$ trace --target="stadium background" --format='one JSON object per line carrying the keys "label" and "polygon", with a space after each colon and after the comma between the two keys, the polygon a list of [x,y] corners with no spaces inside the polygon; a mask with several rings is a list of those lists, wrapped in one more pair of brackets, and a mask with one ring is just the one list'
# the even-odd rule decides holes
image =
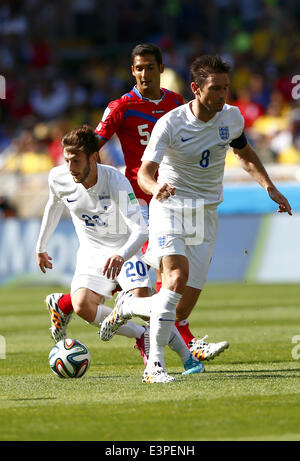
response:
{"label": "stadium background", "polygon": [[[0,73],[5,79],[5,99],[1,99],[0,118],[0,284],[13,281],[69,283],[73,270],[77,242],[67,213],[59,225],[48,249],[55,262],[55,269],[45,277],[37,271],[35,259],[35,244],[42,214],[47,198],[47,176],[50,168],[62,162],[60,140],[63,133],[83,123],[97,125],[108,102],[129,90],[134,84],[130,71],[130,51],[138,42],[155,42],[162,48],[166,68],[161,85],[180,92],[187,101],[191,98],[188,69],[193,58],[203,53],[220,53],[234,68],[229,102],[238,106],[245,117],[247,135],[279,189],[288,196],[294,212],[293,217],[279,215],[264,191],[252,183],[236,162],[230,151],[227,157],[224,184],[224,202],[220,207],[220,222],[218,240],[208,279],[218,281],[239,281],[298,282],[300,278],[299,256],[300,198],[300,92],[292,78],[300,74],[299,64],[300,46],[299,32],[300,4],[295,0],[212,0],[208,3],[201,0],[168,0],[164,2],[133,0],[114,1],[78,0],[45,1],[37,0],[12,0],[0,2]],[[112,139],[101,151],[102,162],[123,168],[123,160],[117,139]]]}

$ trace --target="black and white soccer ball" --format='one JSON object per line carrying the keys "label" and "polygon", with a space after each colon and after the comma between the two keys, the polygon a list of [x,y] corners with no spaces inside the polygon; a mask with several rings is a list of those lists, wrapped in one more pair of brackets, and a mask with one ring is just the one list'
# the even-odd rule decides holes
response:
{"label": "black and white soccer ball", "polygon": [[61,378],[80,378],[86,373],[90,365],[90,354],[88,348],[84,344],[77,340],[68,338],[69,339],[64,339],[55,344],[50,351],[49,356],[49,364],[51,369],[55,375]]}

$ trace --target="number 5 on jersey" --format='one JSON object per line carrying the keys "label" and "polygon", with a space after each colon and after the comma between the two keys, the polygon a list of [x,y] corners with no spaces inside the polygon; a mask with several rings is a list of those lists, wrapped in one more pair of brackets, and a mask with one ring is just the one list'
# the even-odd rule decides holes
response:
{"label": "number 5 on jersey", "polygon": [[150,137],[150,132],[146,130],[148,130],[148,124],[145,124],[137,126],[139,134],[142,139],[140,139],[140,143],[143,145],[147,145],[149,141]]}

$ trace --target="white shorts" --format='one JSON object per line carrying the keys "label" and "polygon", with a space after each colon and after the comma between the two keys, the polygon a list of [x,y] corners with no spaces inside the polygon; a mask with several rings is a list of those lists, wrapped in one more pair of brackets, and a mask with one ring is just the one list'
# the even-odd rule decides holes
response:
{"label": "white shorts", "polygon": [[126,291],[141,287],[146,287],[151,288],[152,284],[149,276],[147,267],[141,258],[141,253],[134,256],[124,263],[120,273],[116,279],[112,280],[102,275],[103,267],[108,257],[104,258],[96,255],[95,251],[91,254],[87,254],[87,252],[79,249],[77,256],[76,268],[71,285],[71,295],[80,288],[87,288],[107,298],[112,298],[112,292],[118,284],[121,286],[122,290]]}
{"label": "white shorts", "polygon": [[192,234],[185,231],[180,232],[178,226],[174,228],[174,214],[171,219],[169,211],[161,202],[152,199],[150,207],[149,244],[148,249],[143,259],[147,264],[157,269],[161,268],[161,261],[164,256],[175,255],[182,255],[188,258],[189,264],[189,274],[187,286],[202,289],[205,284],[216,241],[218,225],[217,205],[206,205],[202,207],[201,225],[197,227],[202,229],[197,238],[193,238]]}

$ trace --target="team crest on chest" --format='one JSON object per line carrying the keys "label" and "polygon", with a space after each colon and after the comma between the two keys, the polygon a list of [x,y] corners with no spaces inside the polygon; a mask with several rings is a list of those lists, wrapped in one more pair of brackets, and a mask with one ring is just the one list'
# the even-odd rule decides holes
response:
{"label": "team crest on chest", "polygon": [[219,127],[219,135],[221,139],[221,140],[226,141],[228,140],[230,135],[229,131],[229,127],[227,126],[221,126],[223,127]]}

